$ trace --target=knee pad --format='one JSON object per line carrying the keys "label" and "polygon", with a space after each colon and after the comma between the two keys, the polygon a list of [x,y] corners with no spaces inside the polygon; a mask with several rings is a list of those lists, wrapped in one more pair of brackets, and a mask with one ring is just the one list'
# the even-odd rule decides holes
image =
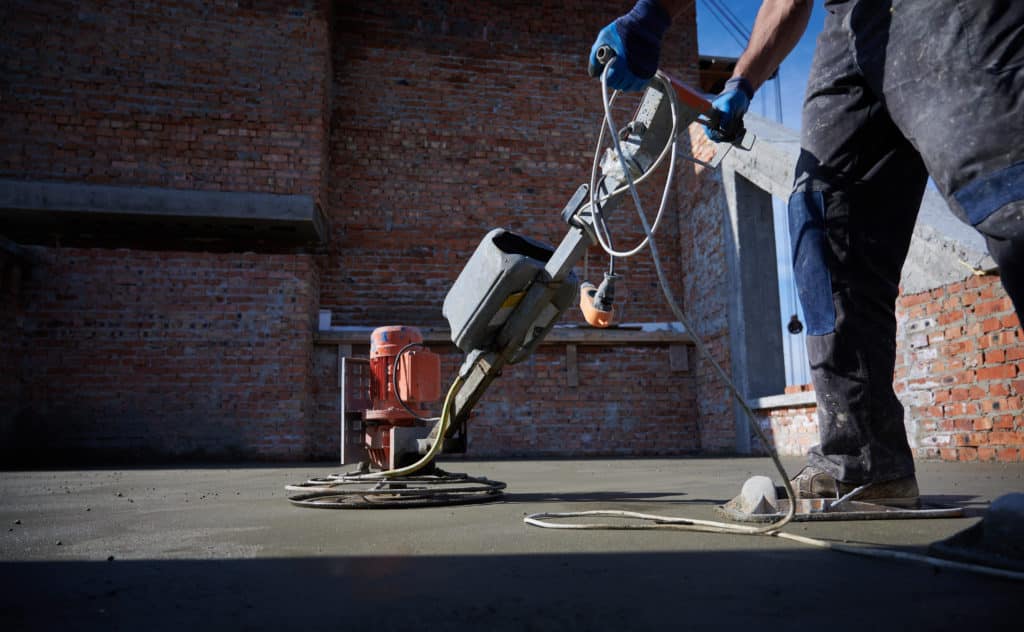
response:
{"label": "knee pad", "polygon": [[970,224],[985,235],[999,239],[1024,240],[1024,162],[1019,162],[1001,170],[976,179],[956,192],[953,197],[962,208]]}
{"label": "knee pad", "polygon": [[807,326],[807,335],[824,335],[835,331],[836,312],[832,294],[831,276],[826,259],[825,206],[823,193],[819,191],[796,191],[790,198],[788,206],[788,216],[792,250],[794,275]]}

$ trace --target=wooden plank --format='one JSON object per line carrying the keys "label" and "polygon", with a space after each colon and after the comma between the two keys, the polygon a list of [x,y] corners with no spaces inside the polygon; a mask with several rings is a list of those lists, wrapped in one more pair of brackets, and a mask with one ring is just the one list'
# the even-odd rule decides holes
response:
{"label": "wooden plank", "polygon": [[[629,328],[612,328],[604,329],[585,327],[556,327],[549,332],[541,344],[612,345],[672,344],[681,345],[692,345],[692,339],[688,333],[668,330],[651,331]],[[326,345],[346,344],[353,345],[368,345],[373,327],[348,327],[344,329],[320,331],[316,335],[316,343]],[[427,345],[452,345],[449,330],[445,328],[419,328]]]}

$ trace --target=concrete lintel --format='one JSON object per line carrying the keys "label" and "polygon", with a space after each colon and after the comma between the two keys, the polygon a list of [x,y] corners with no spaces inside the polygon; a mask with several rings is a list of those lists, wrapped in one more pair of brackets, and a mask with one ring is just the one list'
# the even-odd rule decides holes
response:
{"label": "concrete lintel", "polygon": [[213,221],[294,227],[317,242],[325,241],[327,233],[325,219],[314,199],[307,195],[284,195],[264,193],[186,190],[155,187],[114,186],[64,182],[0,180],[0,216],[7,219],[30,220],[33,216],[44,217],[113,218],[166,220],[170,219],[182,222],[206,222]]}

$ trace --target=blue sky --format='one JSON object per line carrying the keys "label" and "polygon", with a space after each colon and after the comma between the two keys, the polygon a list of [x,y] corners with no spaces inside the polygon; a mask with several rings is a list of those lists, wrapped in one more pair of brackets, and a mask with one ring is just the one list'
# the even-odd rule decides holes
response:
{"label": "blue sky", "polygon": [[[796,47],[783,63],[780,70],[783,108],[783,122],[788,128],[799,129],[801,107],[811,63],[816,37],[822,28],[826,12],[819,2],[815,2],[811,20],[806,32]],[[699,54],[738,57],[743,49],[719,22],[710,8],[707,0],[696,0]],[[735,14],[746,30],[751,31],[761,0],[719,0],[719,4],[724,4]],[[755,96],[750,108],[751,112],[764,115],[775,120],[775,82],[767,82]]]}

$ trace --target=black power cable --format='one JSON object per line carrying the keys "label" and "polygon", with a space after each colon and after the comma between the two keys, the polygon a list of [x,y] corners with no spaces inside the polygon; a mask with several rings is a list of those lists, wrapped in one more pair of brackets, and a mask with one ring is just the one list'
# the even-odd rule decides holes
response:
{"label": "black power cable", "polygon": [[401,348],[395,357],[392,368],[392,385],[396,399],[405,410],[417,420],[428,423],[435,421],[435,419],[421,417],[418,413],[412,410],[403,400],[400,393],[398,379],[398,368],[401,357],[408,351],[414,347],[427,348],[423,343],[416,342],[412,342]]}

